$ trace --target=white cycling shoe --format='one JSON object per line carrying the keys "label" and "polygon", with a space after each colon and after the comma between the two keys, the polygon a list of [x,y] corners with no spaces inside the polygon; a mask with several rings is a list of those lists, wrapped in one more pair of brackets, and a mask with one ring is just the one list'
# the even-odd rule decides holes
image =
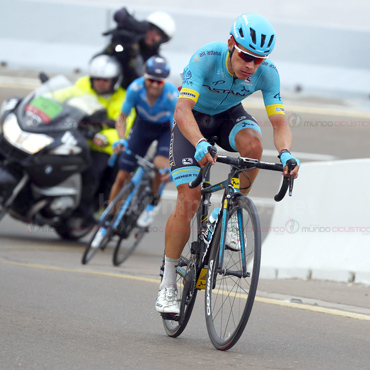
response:
{"label": "white cycling shoe", "polygon": [[152,224],[153,221],[159,210],[160,205],[155,206],[151,204],[149,204],[139,217],[137,221],[137,225],[142,228],[147,227]]}
{"label": "white cycling shoe", "polygon": [[164,287],[158,292],[158,296],[156,301],[156,305],[155,305],[157,312],[161,313],[178,314],[180,313],[180,310],[177,297],[178,293],[177,289],[173,287]]}
{"label": "white cycling shoe", "polygon": [[[238,221],[236,212],[230,218],[228,222],[227,228],[226,239],[225,243],[227,248],[233,251],[239,251],[241,250],[240,237]],[[244,243],[246,243],[246,238],[244,238]]]}

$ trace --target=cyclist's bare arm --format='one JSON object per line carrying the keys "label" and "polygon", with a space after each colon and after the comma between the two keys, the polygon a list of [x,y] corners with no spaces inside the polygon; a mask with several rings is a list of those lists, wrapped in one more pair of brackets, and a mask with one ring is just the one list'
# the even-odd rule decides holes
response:
{"label": "cyclist's bare arm", "polygon": [[[274,143],[277,150],[279,152],[284,149],[291,150],[292,142],[292,134],[289,126],[286,120],[284,115],[276,114],[269,117],[271,123],[273,127]],[[294,174],[295,178],[298,176],[298,172],[299,168],[297,165],[290,174]],[[287,165],[284,169],[284,175],[288,177],[288,170]]]}
{"label": "cyclist's bare arm", "polygon": [[126,128],[126,121],[128,116],[124,114],[121,112],[116,122],[115,126],[117,130],[118,134],[121,139],[125,138]]}
{"label": "cyclist's bare arm", "polygon": [[[199,141],[203,136],[199,129],[198,125],[193,115],[192,110],[196,104],[193,100],[185,98],[180,98],[177,102],[174,114],[175,121],[179,128],[181,132],[185,137],[195,148]],[[202,168],[208,161],[213,164],[215,163],[211,155],[208,152],[199,163]]]}

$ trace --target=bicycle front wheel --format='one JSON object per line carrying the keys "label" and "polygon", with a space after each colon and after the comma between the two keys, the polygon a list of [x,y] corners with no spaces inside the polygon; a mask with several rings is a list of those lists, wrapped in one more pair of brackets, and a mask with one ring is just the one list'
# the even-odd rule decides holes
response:
{"label": "bicycle front wheel", "polygon": [[[112,238],[113,234],[112,235],[112,230],[109,226],[107,227],[105,226],[105,235],[99,237],[98,233],[101,233],[104,224],[105,225],[105,221],[99,223],[99,225],[94,232],[92,237],[86,247],[82,257],[81,263],[83,264],[87,264],[93,257],[97,252],[100,248],[100,250],[104,250],[107,245]],[[99,238],[99,240],[96,239]]]}
{"label": "bicycle front wheel", "polygon": [[[119,240],[118,236],[113,232],[113,226],[115,219],[110,216],[119,205],[128,195],[132,189],[132,185],[128,182],[121,190],[115,199],[110,204],[105,212],[104,218],[99,220],[99,223],[92,237],[87,245],[82,257],[82,264],[87,264],[93,257],[99,249],[104,250],[108,245],[108,244],[115,244],[117,238],[118,242]],[[109,249],[112,246],[109,245]]]}
{"label": "bicycle front wheel", "polygon": [[139,227],[136,223],[138,218],[152,199],[152,192],[143,190],[150,187],[148,181],[142,181],[136,193],[119,223],[117,232],[119,239],[116,245],[113,256],[113,264],[117,266],[121,265],[134,251],[148,230],[148,227]]}
{"label": "bicycle front wheel", "polygon": [[222,222],[218,222],[212,242],[211,251],[208,268],[205,301],[205,309],[207,330],[212,343],[218,350],[228,350],[236,343],[242,334],[248,321],[254,302],[258,282],[261,256],[261,245],[260,224],[257,211],[253,203],[249,198],[240,196],[234,199],[229,214],[229,222],[233,222],[233,230],[239,238],[232,251],[227,245],[224,249],[222,261],[220,261],[220,243],[222,227]]}

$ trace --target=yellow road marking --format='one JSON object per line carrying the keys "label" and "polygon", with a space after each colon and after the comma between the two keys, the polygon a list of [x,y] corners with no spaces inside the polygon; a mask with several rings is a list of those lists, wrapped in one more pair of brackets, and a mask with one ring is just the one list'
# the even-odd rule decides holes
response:
{"label": "yellow road marking", "polygon": [[89,274],[107,276],[135,280],[158,283],[159,279],[148,278],[117,273],[113,273],[97,271],[77,269],[66,268],[62,267],[42,265],[25,263],[5,261],[1,261],[2,263],[17,266],[33,268],[39,269],[59,271],[68,272],[82,273]]}
{"label": "yellow road marking", "polygon": [[[256,297],[255,301],[268,304],[304,310],[338,316],[350,318],[365,321],[370,321],[370,316],[368,315],[328,308],[304,304],[296,303],[261,297]],[[147,282],[159,284],[159,279],[141,277],[124,274],[95,271],[89,270],[75,269],[60,267],[43,265],[5,261],[0,261],[1,263],[10,265],[56,271],[70,272],[90,274],[97,275],[120,278]]]}

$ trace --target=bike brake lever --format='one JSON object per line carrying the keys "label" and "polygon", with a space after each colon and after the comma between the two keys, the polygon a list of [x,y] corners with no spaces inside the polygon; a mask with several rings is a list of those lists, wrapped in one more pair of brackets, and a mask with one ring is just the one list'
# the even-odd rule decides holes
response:
{"label": "bike brake lever", "polygon": [[[287,161],[288,169],[289,174],[290,172],[297,166],[297,162],[293,159],[291,159]],[[293,196],[292,195],[294,180],[294,175],[291,175],[290,173],[289,178],[289,196]]]}

